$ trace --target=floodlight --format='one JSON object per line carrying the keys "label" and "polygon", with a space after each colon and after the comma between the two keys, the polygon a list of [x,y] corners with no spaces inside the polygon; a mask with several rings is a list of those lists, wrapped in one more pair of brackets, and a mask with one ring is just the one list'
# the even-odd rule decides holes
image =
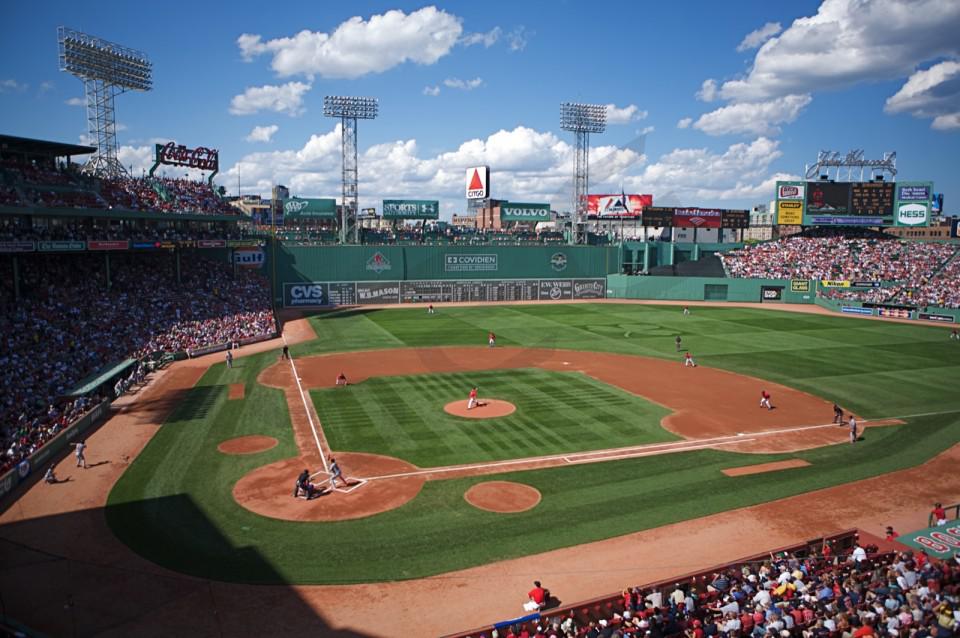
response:
{"label": "floodlight", "polygon": [[342,133],[342,198],[340,232],[340,243],[358,243],[357,213],[358,207],[358,170],[357,147],[357,119],[375,119],[378,114],[378,99],[369,97],[324,96],[323,114],[328,117],[340,118]]}

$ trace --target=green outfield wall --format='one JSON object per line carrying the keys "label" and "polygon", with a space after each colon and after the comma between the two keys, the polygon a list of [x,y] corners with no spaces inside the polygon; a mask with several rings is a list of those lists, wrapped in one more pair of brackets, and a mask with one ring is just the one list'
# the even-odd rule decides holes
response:
{"label": "green outfield wall", "polygon": [[607,277],[607,298],[620,299],[715,301],[791,303],[814,304],[814,288],[811,282],[805,282],[806,286],[792,280],[711,278],[703,277],[670,277],[611,275]]}

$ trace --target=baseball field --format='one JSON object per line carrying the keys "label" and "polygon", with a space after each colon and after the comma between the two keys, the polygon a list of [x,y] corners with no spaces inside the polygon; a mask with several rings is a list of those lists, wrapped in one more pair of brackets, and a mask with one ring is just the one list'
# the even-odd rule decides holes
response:
{"label": "baseball field", "polygon": [[[599,304],[440,307],[434,316],[419,308],[339,311],[309,318],[317,338],[290,346],[292,360],[280,359],[277,349],[210,366],[198,383],[179,394],[172,413],[111,489],[105,513],[111,531],[139,555],[166,568],[204,578],[242,583],[341,584],[415,579],[600,540],[848,483],[921,464],[960,441],[960,346],[938,327],[749,308],[704,306],[685,317],[677,306]],[[323,465],[333,455],[341,465],[348,483],[311,500],[293,498],[294,478],[305,467],[324,485]],[[464,403],[474,385],[483,399],[504,401],[516,409],[503,417],[464,418],[443,409]],[[862,437],[851,446],[847,426],[831,424],[833,402],[858,418]],[[743,476],[733,469],[789,460],[803,466]],[[775,410],[759,408],[760,391],[770,391]],[[486,486],[486,501],[464,496]],[[333,380],[342,371],[351,383],[338,388]],[[485,346],[489,331],[496,333],[496,348]],[[531,499],[512,502],[518,492],[536,495]],[[698,367],[681,364],[688,351]]]}

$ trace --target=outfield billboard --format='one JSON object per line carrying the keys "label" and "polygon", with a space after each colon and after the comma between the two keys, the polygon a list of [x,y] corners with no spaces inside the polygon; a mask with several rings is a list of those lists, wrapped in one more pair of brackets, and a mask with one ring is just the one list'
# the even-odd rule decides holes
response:
{"label": "outfield billboard", "polygon": [[649,194],[591,194],[587,196],[587,215],[602,218],[639,218],[645,208],[653,205],[653,196]]}
{"label": "outfield billboard", "polygon": [[896,212],[894,222],[898,226],[916,227],[929,225],[931,214],[933,194],[933,182],[897,182],[896,187],[896,199],[895,208]]}
{"label": "outfield billboard", "polygon": [[466,169],[465,194],[467,199],[474,200],[489,198],[490,194],[489,189],[489,182],[490,170],[489,166],[478,166]]}
{"label": "outfield billboard", "polygon": [[776,212],[776,224],[781,225],[799,225],[803,224],[804,204],[806,196],[806,183],[797,181],[777,181]]}
{"label": "outfield billboard", "polygon": [[383,219],[439,219],[439,200],[410,200],[390,199],[388,200],[382,200]]}
{"label": "outfield billboard", "polygon": [[502,202],[500,205],[500,221],[532,222],[551,221],[550,205],[545,203]]}
{"label": "outfield billboard", "polygon": [[291,198],[282,199],[282,208],[284,217],[294,219],[335,219],[337,212],[336,200],[327,198],[306,198],[295,197]]}

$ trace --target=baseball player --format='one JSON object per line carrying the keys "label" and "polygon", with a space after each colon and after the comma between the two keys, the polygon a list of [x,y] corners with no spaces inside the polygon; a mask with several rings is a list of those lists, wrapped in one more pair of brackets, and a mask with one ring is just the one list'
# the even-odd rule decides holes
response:
{"label": "baseball player", "polygon": [[686,352],[684,360],[684,367],[696,367],[696,364],[690,352]]}
{"label": "baseball player", "polygon": [[435,314],[435,312],[433,304],[432,303],[428,305],[428,314]]}
{"label": "baseball player", "polygon": [[233,365],[233,360],[234,358],[232,353],[233,352],[228,350],[225,357],[226,360],[226,364],[228,369],[232,369]]}
{"label": "baseball player", "polygon": [[335,489],[337,479],[343,481],[345,487],[350,485],[347,480],[343,476],[342,471],[335,458],[331,457],[329,469],[331,476],[330,481],[331,489]]}
{"label": "baseball player", "polygon": [[959,330],[955,328],[951,330],[950,339],[955,339],[960,340],[960,332],[957,331]]}
{"label": "baseball player", "polygon": [[467,408],[468,410],[472,409],[478,405],[478,387],[474,387],[470,390],[469,395]]}
{"label": "baseball player", "polygon": [[492,348],[495,347],[496,337],[495,335],[492,331],[488,333],[488,347]]}
{"label": "baseball player", "polygon": [[834,418],[833,422],[842,426],[843,424],[843,411],[837,403],[833,404]]}
{"label": "baseball player", "polygon": [[681,348],[682,340],[681,338],[678,334],[675,339],[675,344],[677,353],[678,352],[680,352]]}
{"label": "baseball player", "polygon": [[46,483],[50,484],[54,484],[59,482],[54,470],[54,466],[50,466],[45,473],[43,479]]}
{"label": "baseball player", "polygon": [[686,316],[690,314],[689,307],[687,306],[683,306],[683,315]]}
{"label": "baseball player", "polygon": [[773,410],[770,400],[771,396],[764,388],[761,393],[760,407],[764,407],[769,410]]}
{"label": "baseball player", "polygon": [[347,384],[347,379],[344,373],[342,371],[336,378],[336,383],[334,383],[338,386],[346,386]]}
{"label": "baseball player", "polygon": [[850,440],[851,444],[856,443],[858,436],[858,431],[857,429],[858,425],[855,416],[851,414],[849,420],[850,436]]}
{"label": "baseball player", "polygon": [[86,449],[85,439],[73,444],[75,448],[75,454],[77,461],[76,466],[85,469],[87,468],[85,460],[85,447]]}

